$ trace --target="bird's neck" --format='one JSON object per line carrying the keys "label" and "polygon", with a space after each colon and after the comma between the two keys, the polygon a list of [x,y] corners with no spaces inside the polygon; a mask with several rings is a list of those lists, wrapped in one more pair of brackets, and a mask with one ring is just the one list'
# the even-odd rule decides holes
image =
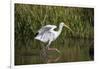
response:
{"label": "bird's neck", "polygon": [[58,33],[60,34],[62,30],[63,26],[61,25],[59,25]]}

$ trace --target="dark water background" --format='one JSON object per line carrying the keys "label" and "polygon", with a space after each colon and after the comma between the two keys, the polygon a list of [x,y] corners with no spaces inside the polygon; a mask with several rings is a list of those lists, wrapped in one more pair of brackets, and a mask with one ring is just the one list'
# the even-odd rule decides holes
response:
{"label": "dark water background", "polygon": [[[53,47],[51,48],[55,47],[60,50],[61,52],[61,54],[57,53],[59,52],[53,51],[47,51],[47,53],[45,56],[44,54],[42,50],[43,50],[41,46],[44,46],[42,45],[39,47],[29,49],[31,50],[26,49],[28,50],[21,49],[24,51],[18,55],[15,55],[15,64],[18,65],[33,64],[39,64],[54,63],[58,63],[67,62],[71,62],[86,61],[90,61],[94,60],[94,47],[93,49],[94,45],[93,40],[87,39],[74,39],[70,38],[72,39],[66,39],[65,43],[64,41],[59,42],[59,44],[57,44],[57,48],[56,45],[56,41],[53,43],[52,43],[50,47]],[[45,50],[44,52],[46,52]]]}

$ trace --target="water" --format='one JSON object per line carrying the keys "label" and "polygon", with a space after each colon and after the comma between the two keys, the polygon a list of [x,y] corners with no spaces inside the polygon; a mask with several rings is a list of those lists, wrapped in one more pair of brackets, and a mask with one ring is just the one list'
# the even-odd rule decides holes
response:
{"label": "water", "polygon": [[[53,48],[53,47],[59,49],[59,50],[61,53],[60,55],[58,52],[54,51],[49,51],[45,50],[45,47],[37,48],[31,48],[30,50],[30,48],[26,50],[22,48],[22,49],[18,51],[22,54],[18,54],[17,52],[17,56],[15,52],[15,65],[19,65],[34,64],[43,64],[52,63],[56,63],[71,62],[86,61],[90,61],[94,60],[94,41],[89,39],[66,39],[66,41],[62,41],[64,40],[58,42],[58,41],[53,42],[50,47]],[[40,45],[42,46],[43,46],[45,45]],[[41,44],[37,44],[39,45]]]}

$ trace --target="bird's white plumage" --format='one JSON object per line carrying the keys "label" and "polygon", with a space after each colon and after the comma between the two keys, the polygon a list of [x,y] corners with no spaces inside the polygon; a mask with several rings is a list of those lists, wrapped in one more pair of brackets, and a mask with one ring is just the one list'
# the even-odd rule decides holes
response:
{"label": "bird's white plumage", "polygon": [[56,35],[54,34],[56,34],[53,30],[58,27],[54,25],[45,25],[47,26],[43,26],[38,32],[38,35],[34,38],[43,42],[47,42],[51,40],[52,42],[54,40]]}
{"label": "bird's white plumage", "polygon": [[40,30],[37,31],[40,33],[46,31],[52,30],[58,27],[54,25],[45,25],[47,26],[43,26]]}
{"label": "bird's white plumage", "polygon": [[[60,34],[62,30],[63,26],[64,26],[70,30],[72,31],[69,27],[62,22],[59,24],[59,26],[58,31],[53,30],[58,27],[54,25],[49,25],[43,26],[39,31],[38,29],[38,33],[36,37],[34,38],[43,42],[48,42],[47,46],[45,46],[49,49],[48,50],[50,49],[49,47],[52,41],[54,41]],[[58,49],[54,48],[51,50],[55,50],[54,49],[58,52],[60,53],[60,51]]]}

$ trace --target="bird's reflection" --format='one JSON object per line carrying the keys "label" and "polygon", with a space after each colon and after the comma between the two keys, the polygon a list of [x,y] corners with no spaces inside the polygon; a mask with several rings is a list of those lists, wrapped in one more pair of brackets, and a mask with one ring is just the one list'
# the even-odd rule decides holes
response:
{"label": "bird's reflection", "polygon": [[[61,57],[61,54],[55,55],[51,54],[50,52],[44,48],[42,48],[42,50],[40,52],[40,57],[44,64],[45,63],[53,63],[59,61]],[[48,54],[49,52],[50,54]]]}
{"label": "bird's reflection", "polygon": [[56,62],[60,60],[61,56],[57,56],[56,58],[51,58],[54,56],[50,57],[49,56],[47,63],[51,63]]}

